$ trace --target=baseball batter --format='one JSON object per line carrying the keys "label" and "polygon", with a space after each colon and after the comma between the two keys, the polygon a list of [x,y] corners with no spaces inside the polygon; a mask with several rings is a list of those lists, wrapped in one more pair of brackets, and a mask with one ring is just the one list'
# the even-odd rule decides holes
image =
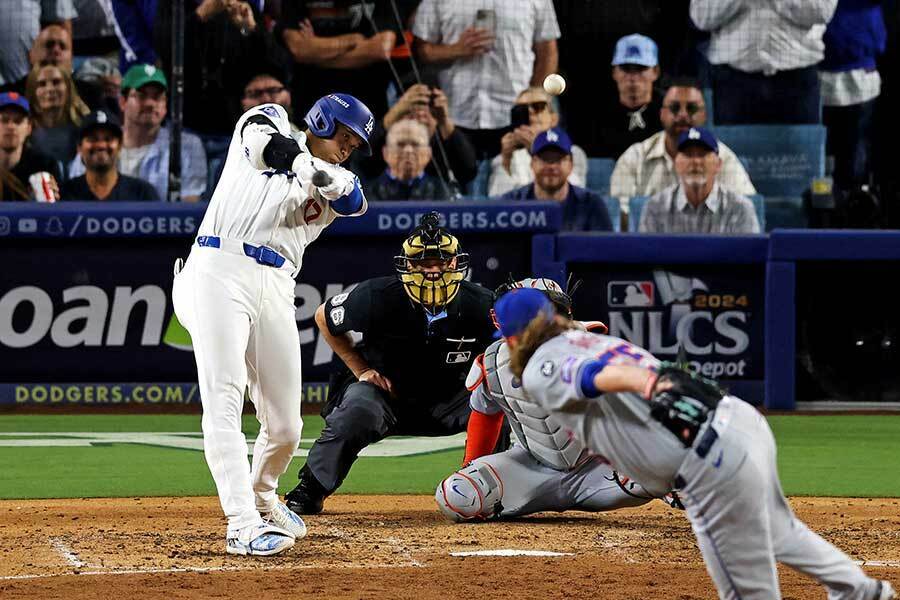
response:
{"label": "baseball batter", "polygon": [[[637,483],[622,482],[605,458],[590,453],[581,441],[570,436],[547,411],[528,401],[522,392],[520,382],[509,369],[509,346],[504,339],[492,343],[473,364],[466,385],[472,390],[464,467],[441,482],[436,489],[436,501],[442,513],[455,522],[522,516],[541,511],[583,510],[597,512],[644,504],[652,499]],[[553,280],[542,278],[529,278],[508,284],[504,290],[527,288],[541,290],[554,304],[559,314],[572,318],[571,297]],[[519,443],[503,453],[490,454],[498,439],[505,415]],[[581,322],[585,330],[606,332],[606,326],[599,322]]]}
{"label": "baseball batter", "polygon": [[[203,409],[202,425],[205,455],[227,520],[226,552],[241,555],[273,555],[290,548],[307,530],[302,520],[277,499],[277,484],[299,443],[301,432],[301,363],[299,338],[295,320],[294,287],[305,250],[336,217],[363,215],[367,206],[357,178],[339,165],[358,147],[368,152],[368,138],[375,121],[367,107],[351,95],[331,94],[319,100],[305,117],[306,131],[292,138],[289,117],[281,105],[267,104],[250,109],[237,122],[221,177],[199,229],[197,240],[182,270],[177,262],[172,301],[179,319],[192,336]],[[245,389],[255,406],[260,428],[253,450],[252,467],[248,464],[246,440],[240,428]]]}
{"label": "baseball batter", "polygon": [[573,329],[569,321],[555,314],[552,304],[541,292],[525,289],[507,293],[495,305],[498,322],[511,347],[511,371],[521,377],[525,396],[531,404],[547,411],[588,448],[607,457],[616,469],[638,480],[650,493],[661,494],[673,486],[679,490],[709,573],[722,599],[780,599],[776,562],[782,562],[817,579],[827,587],[830,600],[887,600],[895,596],[891,583],[870,578],[843,553],[807,528],[793,513],[782,492],[777,472],[775,440],[765,418],[752,406],[734,396],[723,395],[717,387],[682,371],[663,368],[654,356],[622,339]]}

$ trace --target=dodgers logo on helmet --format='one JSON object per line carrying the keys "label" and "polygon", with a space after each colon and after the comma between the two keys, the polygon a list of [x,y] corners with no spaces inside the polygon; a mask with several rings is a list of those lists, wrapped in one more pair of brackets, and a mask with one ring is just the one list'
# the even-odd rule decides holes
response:
{"label": "dodgers logo on helmet", "polygon": [[312,107],[306,115],[304,119],[311,133],[322,138],[330,138],[335,134],[337,122],[343,124],[359,137],[362,141],[361,151],[366,155],[371,155],[371,148],[369,142],[369,137],[374,128],[374,116],[366,105],[352,95],[339,93],[333,93],[320,98]]}

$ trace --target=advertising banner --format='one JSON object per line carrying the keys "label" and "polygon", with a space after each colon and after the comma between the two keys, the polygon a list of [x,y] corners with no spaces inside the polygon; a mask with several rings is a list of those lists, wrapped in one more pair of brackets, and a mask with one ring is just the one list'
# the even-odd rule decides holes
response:
{"label": "advertising banner", "polygon": [[611,334],[628,340],[645,348],[663,360],[675,360],[681,346],[691,367],[705,376],[730,380],[762,380],[764,376],[764,265],[741,265],[739,274],[730,266],[681,265],[660,268],[626,265],[598,269],[596,264],[572,263],[568,266],[576,276],[585,280],[575,299],[577,318],[602,320],[609,326]]}
{"label": "advertising banner", "polygon": [[[75,231],[74,239],[61,235],[29,235],[0,237],[0,258],[5,266],[0,277],[0,383],[10,384],[0,396],[0,403],[189,403],[187,389],[172,384],[197,381],[189,336],[174,317],[171,298],[174,259],[188,256],[194,235],[184,235],[200,218],[180,209],[153,222],[166,225],[154,234],[141,232],[138,218],[134,235],[120,235],[135,217],[124,210],[50,216],[36,221],[39,232],[56,218],[65,231]],[[313,318],[316,308],[328,297],[345,292],[364,279],[394,274],[393,259],[420,211],[406,206],[393,210],[371,210],[375,230],[353,234],[329,231],[308,248],[295,289],[296,317],[301,342],[304,382],[326,383],[334,354],[318,333]],[[531,236],[528,231],[504,230],[511,220],[530,222],[537,232],[559,219],[554,210],[487,207],[482,211],[448,211],[443,215],[461,241],[463,250],[471,255],[470,279],[494,289],[510,275],[527,276],[531,268]],[[80,237],[78,228],[93,218],[102,231],[119,231],[119,235]],[[108,386],[117,382],[160,382],[161,388],[134,387]],[[180,222],[181,235],[169,235],[171,222]],[[106,382],[98,387],[72,385],[64,382]],[[25,217],[19,214],[7,233],[17,230]],[[35,384],[16,388],[16,384]]]}

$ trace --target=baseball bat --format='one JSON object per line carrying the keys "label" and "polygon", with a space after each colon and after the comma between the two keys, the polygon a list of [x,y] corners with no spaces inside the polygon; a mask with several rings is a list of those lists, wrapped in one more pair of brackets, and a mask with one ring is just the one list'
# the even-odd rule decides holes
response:
{"label": "baseball bat", "polygon": [[319,188],[328,186],[332,183],[332,179],[330,175],[326,172],[322,170],[318,170],[313,174],[312,179],[312,183],[315,187]]}

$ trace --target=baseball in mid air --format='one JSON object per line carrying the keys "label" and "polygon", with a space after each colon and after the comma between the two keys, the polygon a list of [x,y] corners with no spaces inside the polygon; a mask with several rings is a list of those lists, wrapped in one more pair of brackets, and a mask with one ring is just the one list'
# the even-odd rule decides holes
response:
{"label": "baseball in mid air", "polygon": [[543,82],[543,89],[549,94],[555,96],[560,95],[566,89],[566,81],[560,74],[552,73],[545,78]]}

